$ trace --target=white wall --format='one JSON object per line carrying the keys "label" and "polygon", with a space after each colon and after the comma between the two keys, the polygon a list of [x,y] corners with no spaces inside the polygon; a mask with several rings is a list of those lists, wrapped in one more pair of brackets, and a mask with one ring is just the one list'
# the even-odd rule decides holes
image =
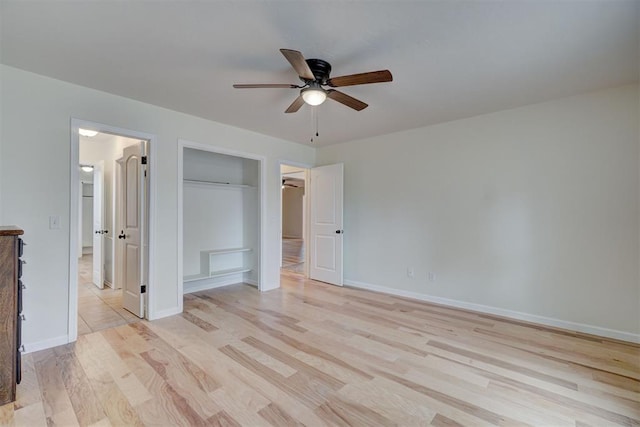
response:
{"label": "white wall", "polygon": [[[636,340],[640,338],[639,243],[639,181],[638,86],[626,86],[452,122],[318,149],[317,164],[345,163],[345,282],[361,286],[373,285],[409,295],[443,298],[469,306],[517,315],[534,320],[572,326],[567,322],[596,327],[587,330]],[[407,278],[407,267],[415,268],[415,279]],[[436,281],[428,281],[428,272],[436,273]]]}
{"label": "white wall", "polygon": [[[177,139],[181,138],[266,156],[267,176],[274,177],[266,184],[267,236],[266,271],[261,272],[267,289],[279,286],[279,235],[278,193],[280,189],[278,161],[287,160],[297,163],[314,164],[314,149],[109,94],[4,66],[0,68],[2,92],[0,119],[2,123],[0,146],[0,197],[2,201],[0,216],[4,223],[18,225],[25,229],[25,239],[29,244],[24,256],[28,263],[24,278],[29,290],[24,296],[25,315],[30,319],[24,324],[23,337],[27,351],[64,342],[67,336],[69,281],[69,241],[70,117],[77,118],[156,135],[157,165],[149,165],[157,174],[156,222],[155,229],[157,239],[151,251],[156,255],[154,292],[155,298],[150,304],[157,315],[172,314],[178,306],[177,249]],[[49,215],[60,215],[61,229],[49,230]],[[22,159],[29,159],[30,171],[25,173]]]}
{"label": "white wall", "polygon": [[304,188],[295,188],[286,186],[282,191],[282,231],[283,237],[294,238],[302,238],[303,234],[303,206]]}

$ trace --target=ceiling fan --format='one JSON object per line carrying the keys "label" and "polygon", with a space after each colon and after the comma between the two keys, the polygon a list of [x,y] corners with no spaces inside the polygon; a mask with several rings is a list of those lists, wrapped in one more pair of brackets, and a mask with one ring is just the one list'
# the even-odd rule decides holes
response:
{"label": "ceiling fan", "polygon": [[328,98],[343,104],[360,112],[369,105],[342,92],[332,89],[326,89],[322,86],[338,87],[385,82],[389,82],[393,80],[391,72],[387,70],[382,70],[342,76],[330,78],[331,66],[328,62],[321,59],[305,59],[301,52],[288,49],[279,49],[297,73],[304,85],[284,84],[233,84],[234,88],[242,89],[253,88],[277,88],[300,89],[300,94],[287,109],[284,113],[291,113],[296,112],[306,103],[313,106],[320,105]]}
{"label": "ceiling fan", "polygon": [[286,187],[297,188],[301,188],[301,186],[294,185],[294,184],[290,182],[286,179],[282,179],[282,188]]}

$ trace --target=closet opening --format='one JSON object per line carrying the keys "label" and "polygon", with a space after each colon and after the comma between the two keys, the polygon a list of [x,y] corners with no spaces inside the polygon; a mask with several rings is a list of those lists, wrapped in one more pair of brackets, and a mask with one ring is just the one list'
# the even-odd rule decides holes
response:
{"label": "closet opening", "polygon": [[182,290],[185,294],[234,284],[243,283],[260,288],[261,278],[261,178],[261,160],[240,155],[218,152],[212,147],[182,143],[181,155],[181,221],[182,275]]}

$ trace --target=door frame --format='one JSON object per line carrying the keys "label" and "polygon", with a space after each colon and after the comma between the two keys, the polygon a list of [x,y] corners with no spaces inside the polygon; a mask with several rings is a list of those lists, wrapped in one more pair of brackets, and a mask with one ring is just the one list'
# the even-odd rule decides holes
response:
{"label": "door frame", "polygon": [[68,313],[68,342],[77,341],[78,331],[78,250],[79,182],[79,128],[85,128],[101,132],[148,141],[148,164],[153,167],[148,167],[149,190],[148,231],[148,284],[146,297],[146,318],[151,319],[155,318],[155,269],[156,213],[157,185],[156,171],[157,157],[157,135],[121,128],[105,124],[71,117],[70,123],[70,183],[69,246],[69,290]]}
{"label": "door frame", "polygon": [[[309,254],[310,252],[308,248],[309,238],[310,202],[311,186],[309,185],[310,179],[310,171],[314,166],[308,164],[282,159],[278,160],[278,178],[279,188],[281,188],[281,170],[283,165],[305,169],[305,183],[304,214],[303,222],[306,226],[303,229],[303,239],[305,243],[305,250],[304,261],[305,265],[303,274],[305,278],[309,278]],[[278,193],[278,201],[277,205],[279,222],[279,269],[281,269],[282,263],[282,218],[283,214],[282,207],[282,189]]]}
{"label": "door frame", "polygon": [[184,158],[184,149],[189,148],[258,161],[259,167],[259,181],[260,231],[260,253],[259,262],[260,270],[258,284],[258,288],[261,292],[265,290],[265,281],[267,241],[266,182],[266,157],[250,153],[233,150],[213,145],[195,142],[178,138],[177,172],[177,201],[178,205],[177,220],[178,225],[177,236],[177,273],[179,312],[183,312],[183,297],[184,293],[183,272],[183,246],[184,242],[183,231],[183,190],[184,168],[183,164]]}
{"label": "door frame", "polygon": [[[92,254],[94,265],[95,267],[95,254],[100,253],[101,263],[100,284],[95,283],[95,269],[92,268],[92,278],[94,284],[100,289],[104,289],[105,283],[105,277],[104,262],[105,256],[104,252],[105,246],[104,234],[100,233],[98,238],[100,242],[99,245],[96,245],[95,226],[96,214],[96,204],[99,204],[100,212],[97,213],[100,217],[101,230],[105,230],[105,206],[104,201],[105,197],[105,184],[104,180],[105,164],[104,160],[93,162],[93,208],[92,229],[94,233],[92,236],[93,240],[93,247]],[[99,168],[101,176],[100,179],[101,181],[99,186],[96,186],[96,172]],[[101,197],[96,197],[97,188],[99,188]],[[96,249],[96,246],[99,246],[99,253]]]}

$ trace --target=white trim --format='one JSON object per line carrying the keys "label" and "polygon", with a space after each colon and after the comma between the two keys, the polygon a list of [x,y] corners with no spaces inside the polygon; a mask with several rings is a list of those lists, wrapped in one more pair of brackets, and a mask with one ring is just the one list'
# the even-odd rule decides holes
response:
{"label": "white trim", "polygon": [[415,292],[397,289],[351,280],[345,280],[344,284],[348,286],[403,297],[414,299],[447,306],[514,319],[567,330],[635,343],[640,343],[640,334],[636,334],[595,326],[521,312],[451,299],[428,295]]}
{"label": "white trim", "polygon": [[55,347],[66,344],[70,342],[67,335],[61,336],[45,340],[31,343],[24,343],[24,350],[23,354],[26,354],[46,349]]}
{"label": "white trim", "polygon": [[183,277],[183,246],[184,242],[183,235],[183,200],[184,170],[183,166],[184,152],[184,148],[189,148],[221,154],[250,159],[258,161],[259,173],[259,177],[260,181],[257,189],[260,193],[260,247],[258,281],[258,290],[263,291],[265,283],[266,233],[267,216],[266,207],[266,157],[250,153],[232,150],[214,145],[200,143],[178,138],[177,173],[177,259],[178,263],[176,280],[178,284],[177,289],[178,309],[177,313],[181,313],[183,309],[184,282]]}
{"label": "white trim", "polygon": [[163,318],[168,317],[182,313],[182,310],[177,308],[177,307],[167,309],[163,310],[156,310],[154,314],[156,316],[152,319],[148,319],[151,320],[155,320]]}
{"label": "white trim", "polygon": [[77,228],[73,226],[78,223],[79,211],[79,185],[79,174],[77,165],[79,164],[79,135],[78,131],[80,127],[93,129],[101,132],[143,140],[147,140],[149,144],[148,155],[150,167],[148,168],[149,180],[149,189],[150,194],[148,231],[149,235],[148,247],[149,253],[148,265],[149,273],[147,291],[147,319],[159,318],[155,312],[155,251],[156,221],[155,214],[156,210],[157,188],[156,169],[157,161],[158,141],[156,135],[116,127],[95,122],[79,119],[71,117],[70,122],[70,208],[69,221],[70,227],[69,240],[69,290],[68,313],[68,334],[64,343],[73,342],[77,340],[78,323],[77,319],[78,307],[78,244],[79,234]]}
{"label": "white trim", "polygon": [[70,123],[71,127],[70,154],[70,204],[69,227],[70,232],[69,239],[69,290],[68,313],[68,323],[67,334],[65,343],[72,342],[77,339],[78,319],[78,252],[82,253],[82,249],[79,250],[79,225],[80,217],[79,213],[80,207],[80,188],[76,183],[80,182],[78,167],[73,167],[79,164],[79,135],[78,130],[82,124],[75,119],[72,118]]}

